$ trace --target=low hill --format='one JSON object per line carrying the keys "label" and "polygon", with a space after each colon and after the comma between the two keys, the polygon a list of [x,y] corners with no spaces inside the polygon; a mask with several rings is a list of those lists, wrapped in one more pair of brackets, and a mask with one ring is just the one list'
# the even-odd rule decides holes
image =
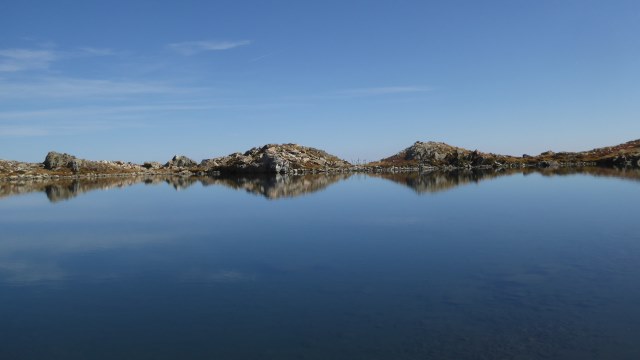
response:
{"label": "low hill", "polygon": [[289,173],[323,171],[327,172],[345,169],[349,169],[352,165],[348,162],[319,149],[293,144],[268,144],[261,147],[252,148],[244,153],[236,153],[221,157],[202,161],[199,167],[214,171],[226,173]]}
{"label": "low hill", "polygon": [[427,167],[453,167],[457,168],[472,167],[494,167],[517,162],[518,158],[510,156],[499,155],[470,150],[453,146],[440,142],[422,142],[418,141],[409,147],[392,156],[373,163],[370,165],[379,166],[412,167],[426,166]]}
{"label": "low hill", "polygon": [[531,166],[544,167],[567,166],[584,166],[588,165],[605,166],[633,166],[640,167],[640,140],[635,140],[623,144],[580,152],[559,152],[547,151],[535,156],[525,155],[519,157],[474,151],[449,145],[441,142],[418,142],[394,155],[369,164],[369,166],[411,168],[425,167],[442,168],[478,168],[501,167],[522,167]]}

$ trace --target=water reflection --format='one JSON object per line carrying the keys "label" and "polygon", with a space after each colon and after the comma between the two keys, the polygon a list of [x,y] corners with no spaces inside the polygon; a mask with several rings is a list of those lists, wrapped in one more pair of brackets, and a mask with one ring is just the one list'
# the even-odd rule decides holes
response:
{"label": "water reflection", "polygon": [[221,185],[238,190],[244,190],[249,193],[262,196],[271,199],[290,198],[321,191],[333,184],[349,178],[352,174],[308,174],[310,175],[292,176],[283,175],[267,176],[255,176],[249,177],[243,176],[212,178],[201,179],[203,185]]}
{"label": "water reflection", "polygon": [[517,173],[521,173],[521,170],[490,170],[457,170],[444,172],[406,173],[386,173],[374,174],[371,176],[383,178],[408,187],[420,194],[427,193],[435,193],[449,190],[456,187],[480,182],[481,181],[495,178],[501,176],[512,175]]}
{"label": "water reflection", "polygon": [[[131,177],[112,177],[88,179],[75,179],[39,181],[8,182],[0,183],[0,198],[36,192],[44,192],[49,200],[53,203],[71,199],[88,191],[122,188],[142,183],[150,185],[168,184],[176,190],[183,190],[197,184],[204,186],[222,186],[273,199],[291,198],[324,190],[331,185],[349,178],[353,174],[319,174],[297,175],[198,177],[137,176]],[[459,186],[474,184],[499,177],[520,174],[526,175],[539,174],[546,176],[588,175],[600,177],[610,177],[636,181],[640,181],[640,169],[600,168],[586,168],[510,169],[465,170],[399,173],[372,173],[367,176],[389,180],[407,187],[419,194],[435,193],[449,190]]]}
{"label": "water reflection", "polygon": [[[282,359],[640,359],[636,335],[640,332],[639,289],[640,229],[636,214],[639,172],[608,169],[546,169],[542,171],[470,171],[358,175],[324,193],[320,192],[350,175],[281,177],[185,178],[140,177],[0,185],[2,196],[33,192],[34,197],[23,196],[0,201],[0,311],[0,359],[50,359],[127,358],[251,359],[264,357]],[[43,195],[56,202],[95,190],[134,186],[124,191],[102,192],[49,207]],[[509,175],[500,186],[479,186],[473,191],[446,191]],[[263,201],[314,193],[303,201]],[[607,181],[582,174],[630,179],[635,182]]]}

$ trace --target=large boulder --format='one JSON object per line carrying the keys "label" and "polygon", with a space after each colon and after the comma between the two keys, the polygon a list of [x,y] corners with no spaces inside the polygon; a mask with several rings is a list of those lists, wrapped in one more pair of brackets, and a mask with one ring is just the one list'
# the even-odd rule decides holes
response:
{"label": "large boulder", "polygon": [[62,168],[75,168],[79,167],[79,165],[76,157],[65,153],[61,153],[50,151],[43,162],[45,169],[52,170]]}

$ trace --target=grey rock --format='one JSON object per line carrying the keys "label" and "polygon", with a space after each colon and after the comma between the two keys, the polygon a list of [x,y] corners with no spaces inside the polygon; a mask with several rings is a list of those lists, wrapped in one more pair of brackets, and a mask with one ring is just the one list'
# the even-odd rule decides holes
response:
{"label": "grey rock", "polygon": [[45,169],[52,170],[59,168],[66,167],[70,167],[72,161],[76,160],[76,157],[65,153],[52,152],[48,153],[43,163],[45,168]]}
{"label": "grey rock", "polygon": [[75,173],[79,172],[80,170],[80,161],[79,161],[75,159],[69,163],[69,168]]}
{"label": "grey rock", "polygon": [[165,167],[192,167],[197,166],[197,163],[193,160],[185,156],[183,156],[175,155],[170,161],[165,164]]}
{"label": "grey rock", "polygon": [[289,162],[286,160],[276,155],[270,154],[265,154],[263,157],[263,166],[268,172],[275,173],[287,173],[289,170]]}

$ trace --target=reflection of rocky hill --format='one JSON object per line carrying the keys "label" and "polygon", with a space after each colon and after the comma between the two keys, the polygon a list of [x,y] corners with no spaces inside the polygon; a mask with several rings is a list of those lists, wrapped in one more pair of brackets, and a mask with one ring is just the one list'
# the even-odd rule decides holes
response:
{"label": "reflection of rocky hill", "polygon": [[184,184],[191,178],[173,177],[147,176],[129,176],[125,177],[113,177],[82,179],[70,179],[48,180],[13,182],[0,183],[0,198],[5,197],[36,192],[45,192],[50,202],[56,202],[70,199],[81,194],[95,190],[107,190],[115,188],[122,188],[141,183],[149,185],[155,184],[168,183],[177,189],[189,186],[197,180],[192,181],[188,184]]}
{"label": "reflection of rocky hill", "polygon": [[561,176],[582,174],[599,177],[609,177],[629,180],[634,181],[640,181],[640,169],[634,168],[618,168],[614,167],[610,168],[598,167],[586,167],[584,168],[560,168],[552,169],[554,168],[540,169],[524,169],[523,172],[526,175],[538,173],[544,176]]}
{"label": "reflection of rocky hill", "polygon": [[369,176],[382,178],[390,180],[408,187],[419,193],[434,193],[448,190],[463,185],[474,183],[499,177],[517,174],[540,174],[544,176],[563,176],[580,174],[596,176],[612,177],[636,181],[640,181],[640,169],[624,168],[615,168],[584,167],[580,168],[550,168],[538,169],[534,168],[516,169],[491,169],[483,170],[477,169],[427,172],[420,173],[416,172],[394,173],[377,173],[369,174]]}
{"label": "reflection of rocky hill", "polygon": [[[149,185],[167,184],[177,190],[185,189],[197,183],[207,186],[220,185],[273,199],[290,198],[323,190],[335,183],[350,177],[351,173],[332,174],[228,176],[206,177],[158,176],[145,175],[141,176],[111,177],[82,179],[35,180],[16,182],[0,182],[0,198],[36,192],[44,192],[52,203],[70,199],[87,192],[95,190],[106,190],[126,187],[141,183]],[[560,176],[580,174],[618,178],[636,181],[640,181],[640,169],[586,167],[581,168],[510,169],[506,170],[495,169],[483,170],[478,169],[424,172],[386,173],[372,173],[367,176],[386,179],[408,187],[421,194],[434,193],[451,189],[458,186],[475,183],[501,176],[516,174],[540,174],[544,176]]]}
{"label": "reflection of rocky hill", "polygon": [[107,190],[115,188],[121,188],[141,183],[148,185],[156,185],[165,183],[177,190],[185,189],[200,182],[203,186],[211,186],[220,185],[239,190],[243,190],[272,199],[294,197],[322,190],[334,183],[348,178],[351,174],[313,175],[309,174],[297,176],[279,175],[216,177],[147,176],[108,177],[103,178],[44,180],[0,183],[0,198],[5,197],[36,192],[44,192],[52,203],[70,199],[87,192],[95,190]]}
{"label": "reflection of rocky hill", "polygon": [[490,169],[486,170],[471,169],[467,170],[438,171],[428,172],[380,173],[368,174],[371,176],[390,180],[408,187],[419,193],[434,193],[448,190],[455,187],[471,183],[477,183],[482,180],[491,179],[500,176],[513,174],[521,171],[515,169],[505,170],[496,170]]}
{"label": "reflection of rocky hill", "polygon": [[347,173],[345,174],[318,174],[296,175],[291,176],[287,175],[257,176],[241,176],[212,178],[208,178],[206,185],[222,185],[237,189],[242,189],[254,194],[263,196],[270,199],[275,199],[300,196],[306,194],[323,190],[332,184],[348,178],[352,175]]}

